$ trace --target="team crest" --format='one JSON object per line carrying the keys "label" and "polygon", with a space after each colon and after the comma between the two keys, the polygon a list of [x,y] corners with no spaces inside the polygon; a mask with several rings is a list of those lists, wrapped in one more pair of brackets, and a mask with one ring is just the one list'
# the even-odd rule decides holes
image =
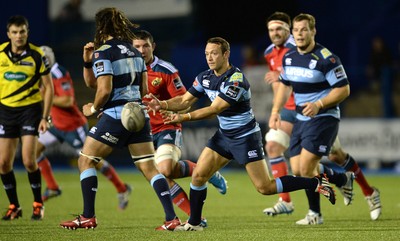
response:
{"label": "team crest", "polygon": [[156,78],[151,82],[152,86],[159,86],[161,84],[162,80],[162,78]]}
{"label": "team crest", "polygon": [[311,60],[309,64],[309,69],[315,69],[315,68],[317,64],[317,60]]}

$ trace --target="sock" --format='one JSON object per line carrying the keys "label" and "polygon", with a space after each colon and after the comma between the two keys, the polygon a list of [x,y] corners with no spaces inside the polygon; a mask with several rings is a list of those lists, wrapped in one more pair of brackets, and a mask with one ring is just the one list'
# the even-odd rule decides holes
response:
{"label": "sock", "polygon": [[170,189],[171,195],[172,200],[175,205],[183,211],[189,216],[190,216],[190,202],[188,197],[184,190],[183,190],[179,184],[175,183]]}
{"label": "sock", "polygon": [[191,214],[188,221],[191,225],[199,225],[201,222],[202,212],[203,206],[207,196],[207,186],[206,184],[200,187],[197,187],[191,184],[190,185],[190,204]]}
{"label": "sock", "polygon": [[47,157],[43,157],[42,159],[38,161],[38,165],[40,169],[42,175],[46,183],[47,188],[53,190],[58,190],[59,188],[59,187],[54,177],[50,162],[49,161]]}
{"label": "sock", "polygon": [[100,171],[107,179],[111,181],[117,190],[118,193],[121,193],[126,191],[126,185],[122,181],[116,172],[113,166],[107,162],[108,161],[103,160],[103,165],[100,170]]}
{"label": "sock", "polygon": [[361,169],[351,155],[347,154],[346,161],[343,167],[346,171],[352,171],[355,175],[355,180],[358,184],[362,190],[364,196],[368,196],[372,195],[373,191],[374,191],[372,187],[370,186],[365,178]]}
{"label": "sock", "polygon": [[165,215],[165,221],[169,221],[173,220],[176,216],[173,206],[171,197],[168,184],[165,178],[162,174],[158,174],[152,178],[150,182],[156,193],[164,209]]}
{"label": "sock", "polygon": [[37,170],[31,173],[28,172],[28,179],[30,183],[31,188],[33,193],[34,198],[34,202],[43,203],[41,196],[41,173],[39,167]]}
{"label": "sock", "polygon": [[321,174],[325,173],[327,177],[329,180],[329,182],[334,184],[338,187],[342,187],[347,181],[347,175],[346,177],[345,173],[340,173],[336,172],[332,169],[325,165],[321,164],[319,164],[320,166],[320,174]]}
{"label": "sock", "polygon": [[[287,175],[288,173],[288,169],[284,156],[280,156],[278,157],[269,159],[270,164],[272,171],[273,177],[276,178]],[[284,201],[287,202],[291,202],[290,195],[289,193],[279,193],[279,197]]]}
{"label": "sock", "polygon": [[314,192],[319,184],[319,182],[317,178],[309,178],[294,176],[286,175],[288,176],[283,176],[276,179],[274,180],[276,181],[277,193],[288,192],[290,192],[302,189],[312,189]]}
{"label": "sock", "polygon": [[189,160],[179,160],[178,163],[180,164],[181,170],[181,175],[182,179],[184,177],[192,176],[193,171],[197,164]]}
{"label": "sock", "polygon": [[320,194],[313,189],[307,189],[305,190],[309,205],[309,209],[315,212],[316,213],[321,214],[320,203]]}
{"label": "sock", "polygon": [[83,213],[82,215],[86,218],[91,218],[95,216],[95,199],[98,186],[98,180],[96,170],[95,168],[91,168],[84,170],[80,175],[81,185],[83,200],[84,208]]}
{"label": "sock", "polygon": [[4,188],[8,197],[10,204],[14,204],[17,208],[20,207],[20,206],[17,195],[16,188],[16,181],[15,176],[13,170],[9,171],[11,172],[5,174],[1,174],[1,178],[3,183]]}

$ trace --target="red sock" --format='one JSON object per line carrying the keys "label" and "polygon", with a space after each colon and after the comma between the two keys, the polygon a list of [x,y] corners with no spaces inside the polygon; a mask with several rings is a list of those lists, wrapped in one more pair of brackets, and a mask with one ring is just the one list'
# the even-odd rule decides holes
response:
{"label": "red sock", "polygon": [[362,171],[356,162],[353,163],[355,164],[351,167],[350,171],[354,172],[356,181],[362,190],[364,196],[370,196],[373,192],[374,191],[370,185],[368,183],[362,172]]}
{"label": "red sock", "polygon": [[[276,158],[270,159],[270,161],[272,172],[274,178],[282,177],[283,176],[288,175],[288,168],[285,160],[283,156],[281,156]],[[286,202],[291,202],[290,194],[288,193],[280,193],[278,194],[281,199]]]}
{"label": "red sock", "polygon": [[126,188],[125,183],[122,182],[122,181],[116,172],[113,166],[107,162],[105,160],[103,164],[103,165],[100,171],[101,171],[104,176],[113,183],[113,184],[117,190],[118,193],[121,193],[126,191]]}
{"label": "red sock", "polygon": [[190,216],[190,202],[187,195],[183,190],[184,189],[180,189],[177,193],[174,194],[172,200],[174,204],[189,216]]}
{"label": "red sock", "polygon": [[197,164],[189,160],[181,160],[178,162],[181,166],[181,177],[185,177],[192,176],[193,171]]}
{"label": "red sock", "polygon": [[41,173],[46,183],[48,189],[55,190],[59,189],[59,187],[54,177],[50,162],[49,161],[47,157],[44,157],[40,162],[39,160],[38,165],[41,171]]}

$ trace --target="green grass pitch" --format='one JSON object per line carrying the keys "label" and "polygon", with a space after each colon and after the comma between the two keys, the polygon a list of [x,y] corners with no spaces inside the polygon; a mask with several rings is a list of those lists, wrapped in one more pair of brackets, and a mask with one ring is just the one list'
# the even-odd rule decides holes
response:
{"label": "green grass pitch", "polygon": [[[296,209],[293,214],[274,217],[263,215],[262,210],[276,202],[278,196],[264,196],[256,192],[247,175],[244,171],[222,170],[222,174],[227,178],[229,188],[226,195],[221,195],[209,184],[208,195],[204,208],[204,215],[208,221],[209,227],[202,232],[166,232],[154,231],[155,227],[161,225],[164,219],[163,211],[153,190],[141,175],[132,167],[131,171],[120,172],[121,178],[134,187],[128,207],[124,212],[117,209],[117,197],[115,187],[99,173],[99,187],[96,199],[96,213],[98,220],[98,227],[94,230],[66,230],[59,227],[59,222],[75,218],[70,214],[78,214],[82,212],[82,201],[78,170],[66,172],[57,171],[55,175],[63,191],[62,196],[52,199],[45,203],[45,218],[41,221],[31,221],[33,197],[28,182],[26,172],[20,170],[16,172],[19,199],[23,210],[23,217],[17,220],[0,222],[0,241],[25,240],[33,241],[66,240],[161,240],[165,241],[172,240],[286,240],[399,240],[400,232],[400,190],[398,186],[400,182],[400,176],[392,175],[373,175],[367,176],[369,182],[380,189],[383,209],[380,219],[376,221],[371,221],[367,204],[358,185],[355,184],[355,201],[349,206],[344,206],[342,197],[337,190],[337,205],[331,205],[325,198],[321,197],[324,224],[316,226],[298,226],[294,223],[305,216],[308,207],[304,191],[298,191],[291,194]],[[0,204],[5,213],[8,202],[5,192],[1,190],[0,199]],[[188,193],[190,178],[177,180]],[[185,221],[188,217],[181,211],[176,209],[181,220]]]}

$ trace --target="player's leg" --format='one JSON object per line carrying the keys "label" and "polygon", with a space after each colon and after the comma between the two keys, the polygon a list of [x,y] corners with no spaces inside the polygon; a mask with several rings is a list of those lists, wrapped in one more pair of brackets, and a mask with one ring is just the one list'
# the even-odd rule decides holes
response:
{"label": "player's leg", "polygon": [[22,216],[22,210],[18,199],[16,187],[16,182],[15,175],[13,171],[13,165],[16,151],[19,139],[17,138],[10,138],[0,137],[0,174],[3,185],[4,188],[9,201],[9,205],[8,210],[1,220],[11,220],[16,219]]}
{"label": "player's leg", "polygon": [[[380,199],[380,194],[378,189],[374,187],[370,186],[363,173],[361,169],[357,163],[351,155],[345,152],[342,148],[338,137],[337,137],[329,155],[329,159],[337,164],[346,170],[346,172],[353,172],[355,175],[355,179],[362,191],[369,205],[370,209],[370,215],[372,220],[377,220],[381,214],[381,209],[382,207]],[[345,204],[349,205],[345,198]]]}
{"label": "player's leg", "polygon": [[[286,159],[284,154],[289,145],[290,138],[290,134],[293,126],[290,122],[282,121],[281,124],[281,129],[276,130],[270,129],[265,138],[266,140],[266,151],[269,158],[269,161],[273,177],[276,178],[287,175],[288,173],[288,168]],[[280,193],[278,202],[272,207],[267,208],[262,211],[267,215],[274,216],[280,214],[289,214],[294,211],[294,207],[291,201],[289,193]]]}
{"label": "player's leg", "polygon": [[36,161],[40,169],[42,177],[43,177],[46,183],[46,188],[42,196],[42,201],[46,201],[50,198],[59,196],[62,192],[53,174],[52,168],[49,160],[44,154],[46,147],[51,145],[54,143],[58,142],[57,138],[51,131],[55,129],[53,127],[44,133],[40,133],[37,145],[36,152]]}

